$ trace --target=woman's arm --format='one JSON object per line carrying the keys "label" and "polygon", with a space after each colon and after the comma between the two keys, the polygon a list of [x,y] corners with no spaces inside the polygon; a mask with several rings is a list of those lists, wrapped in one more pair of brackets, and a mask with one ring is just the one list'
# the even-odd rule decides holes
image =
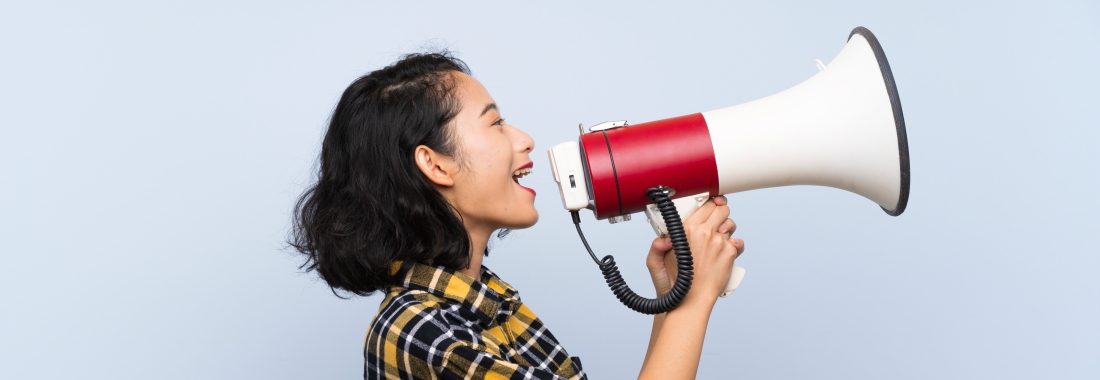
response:
{"label": "woman's arm", "polygon": [[[729,237],[736,227],[732,220],[728,220],[729,211],[724,197],[718,197],[703,206],[684,222],[695,265],[692,288],[679,307],[665,314],[655,315],[649,344],[639,379],[693,379],[697,371],[699,360],[709,318],[715,302],[728,281],[733,260],[744,251],[744,241]],[[675,276],[673,264],[666,265],[666,260],[674,262],[674,257],[668,254],[672,247],[668,238],[663,237],[654,240],[647,261],[658,297],[668,291]]]}
{"label": "woman's arm", "polygon": [[[670,237],[662,236],[655,239],[652,244],[647,259],[647,266],[650,272],[654,285],[657,297],[661,297],[671,289],[671,279],[675,277],[675,272],[669,274],[669,268],[675,268],[675,255],[668,255],[672,248]],[[650,338],[645,358],[643,362],[643,369],[646,366],[659,336],[666,314],[663,313],[654,315]],[[673,263],[667,263],[670,258]]]}

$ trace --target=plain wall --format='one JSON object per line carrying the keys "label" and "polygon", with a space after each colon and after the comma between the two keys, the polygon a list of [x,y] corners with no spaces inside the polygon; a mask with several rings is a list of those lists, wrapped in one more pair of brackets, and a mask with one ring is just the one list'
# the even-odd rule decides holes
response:
{"label": "plain wall", "polygon": [[[747,251],[738,263],[749,271],[739,291],[717,303],[708,331],[698,378],[970,379],[1100,378],[1100,259],[1097,254],[1100,118],[1100,5],[1095,2],[676,2],[556,2],[552,5],[503,3],[197,2],[7,2],[0,10],[0,338],[0,379],[106,378],[117,379],[354,378],[361,377],[363,337],[381,297],[336,299],[324,283],[298,269],[302,259],[284,247],[293,201],[309,182],[328,115],[342,91],[355,78],[425,46],[446,46],[460,53],[501,106],[505,118],[535,138],[534,172],[522,181],[538,191],[539,224],[495,242],[486,264],[510,282],[594,379],[634,378],[645,353],[651,319],[620,306],[581,246],[551,178],[545,148],[576,138],[577,125],[624,119],[637,123],[739,104],[784,90],[815,74],[814,58],[828,63],[857,25],[874,31],[891,63],[904,109],[912,162],[912,194],[904,215],[887,217],[873,202],[839,190],[811,187],[759,190],[729,196]],[[598,254],[614,254],[633,288],[651,290],[643,260],[653,233],[642,217],[612,226],[584,212],[584,227]]]}

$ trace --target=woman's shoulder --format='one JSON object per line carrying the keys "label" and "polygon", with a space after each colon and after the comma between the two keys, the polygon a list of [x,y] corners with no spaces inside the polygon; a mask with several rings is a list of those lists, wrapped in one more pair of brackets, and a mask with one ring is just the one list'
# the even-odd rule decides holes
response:
{"label": "woman's shoulder", "polygon": [[402,280],[386,289],[386,296],[372,325],[372,330],[382,331],[396,331],[389,325],[398,321],[413,321],[424,324],[435,324],[442,330],[450,330],[453,335],[476,335],[497,325],[502,318],[507,319],[521,304],[516,291],[509,285],[498,279],[496,275],[484,268],[480,280],[472,278],[451,268],[415,263],[399,276]]}
{"label": "woman's shoulder", "polygon": [[439,336],[461,324],[460,320],[451,315],[456,308],[450,301],[443,298],[424,291],[404,289],[391,289],[387,294],[370,326],[370,335],[395,336],[389,332],[402,331],[402,335]]}
{"label": "woman's shoulder", "polygon": [[451,302],[445,298],[425,291],[398,287],[393,287],[387,290],[386,296],[380,304],[376,321],[383,318],[398,319],[423,318],[431,318],[441,314],[446,310],[452,308]]}

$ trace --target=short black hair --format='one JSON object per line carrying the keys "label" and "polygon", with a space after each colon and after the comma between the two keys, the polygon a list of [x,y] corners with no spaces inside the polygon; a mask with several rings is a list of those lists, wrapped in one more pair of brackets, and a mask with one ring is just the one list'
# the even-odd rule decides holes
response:
{"label": "short black hair", "polygon": [[[466,64],[447,51],[406,55],[391,65],[358,78],[345,90],[333,112],[322,145],[316,180],[297,201],[289,244],[307,258],[301,268],[316,272],[333,288],[364,296],[394,284],[414,262],[460,269],[469,268],[471,241],[458,213],[418,168],[414,160],[414,148],[423,145],[452,158],[457,152],[450,124],[459,111],[460,105],[454,93],[456,84],[454,73],[470,73]],[[398,259],[404,263],[395,275],[389,267]]]}

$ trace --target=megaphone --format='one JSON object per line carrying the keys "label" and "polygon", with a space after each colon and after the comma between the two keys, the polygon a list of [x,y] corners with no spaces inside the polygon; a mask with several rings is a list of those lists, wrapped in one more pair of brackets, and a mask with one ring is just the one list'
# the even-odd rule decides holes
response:
{"label": "megaphone", "polygon": [[[645,212],[656,233],[672,235],[675,247],[683,229],[679,223],[712,196],[787,185],[818,185],[847,190],[871,200],[893,217],[905,211],[910,185],[908,148],[901,104],[889,64],[876,37],[864,27],[853,29],[843,50],[826,66],[815,60],[820,71],[807,80],[783,92],[741,105],[634,125],[622,121],[601,123],[581,132],[579,140],[563,143],[548,149],[552,172],[560,191],[565,209],[570,210],[582,240],[620,301],[635,310],[652,315],[676,307],[676,286],[680,286],[680,300],[690,286],[691,264],[689,250],[685,261],[686,238],[676,251],[681,270],[675,287],[664,299],[648,300],[633,293],[622,281],[610,255],[598,261],[580,232],[578,210],[590,208],[598,219],[606,219],[613,223],[629,219],[631,214]],[[736,265],[722,297],[737,289],[745,271]]]}

